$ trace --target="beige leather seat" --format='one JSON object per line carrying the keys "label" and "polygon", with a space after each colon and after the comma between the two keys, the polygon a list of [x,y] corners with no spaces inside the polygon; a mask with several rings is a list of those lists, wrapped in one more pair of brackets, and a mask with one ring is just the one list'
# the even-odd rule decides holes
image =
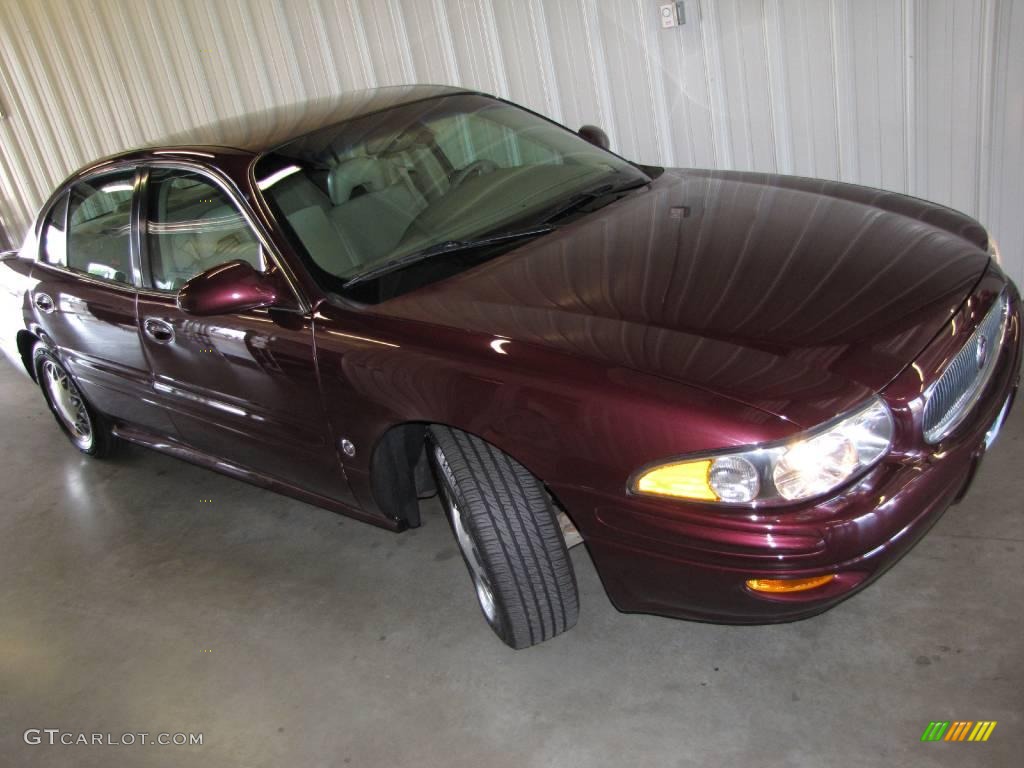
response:
{"label": "beige leather seat", "polygon": [[329,214],[331,222],[338,231],[354,245],[363,263],[372,262],[388,254],[398,245],[413,219],[424,208],[424,203],[398,167],[383,158],[359,157],[344,161],[334,168],[328,177],[328,189],[333,207]]}
{"label": "beige leather seat", "polygon": [[333,225],[328,215],[333,208],[330,198],[310,179],[303,173],[296,173],[280,181],[275,187],[275,199],[295,233],[316,265],[332,275],[345,275],[362,265],[362,258],[355,245]]}
{"label": "beige leather seat", "polygon": [[126,215],[120,212],[114,212],[80,224],[72,223],[68,240],[68,267],[109,279],[127,283],[131,274],[130,259],[129,228]]}
{"label": "beige leather seat", "polygon": [[275,199],[291,226],[316,265],[332,275],[347,275],[391,252],[400,241],[413,219],[427,205],[400,168],[387,160],[369,157],[355,157],[341,162],[328,173],[327,180],[328,196],[304,173],[291,174],[275,185]]}
{"label": "beige leather seat", "polygon": [[260,244],[239,212],[229,204],[204,211],[201,217],[194,219],[184,218],[174,222],[178,229],[162,233],[156,242],[151,239],[153,279],[159,287],[177,290],[193,276],[220,264],[237,259],[245,260],[258,270],[263,268]]}

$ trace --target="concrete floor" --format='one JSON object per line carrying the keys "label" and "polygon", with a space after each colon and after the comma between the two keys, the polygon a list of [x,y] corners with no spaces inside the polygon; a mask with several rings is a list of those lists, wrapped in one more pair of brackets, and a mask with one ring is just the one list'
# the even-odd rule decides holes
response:
{"label": "concrete floor", "polygon": [[[530,651],[512,652],[491,635],[474,603],[466,573],[435,501],[425,505],[426,526],[399,536],[135,447],[108,463],[81,458],[62,438],[31,383],[0,360],[0,429],[3,465],[0,487],[0,763],[12,766],[404,766],[861,766],[1019,766],[1024,708],[1024,622],[1020,613],[1024,578],[1024,474],[1019,456],[1024,445],[1024,409],[1018,408],[964,504],[952,509],[923,542],[878,583],[823,616],[786,626],[736,628],[617,613],[609,603],[583,547],[572,550],[583,599],[580,623],[571,633]],[[22,735],[29,728],[58,728],[66,732],[202,732],[203,746],[27,746]],[[920,743],[921,732],[931,719],[998,720],[989,743]]]}

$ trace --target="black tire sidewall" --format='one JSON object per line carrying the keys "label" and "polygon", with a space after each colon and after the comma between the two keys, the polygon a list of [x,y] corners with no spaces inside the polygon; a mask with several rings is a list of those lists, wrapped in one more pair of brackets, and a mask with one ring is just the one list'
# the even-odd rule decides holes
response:
{"label": "black tire sidewall", "polygon": [[[481,546],[477,523],[470,511],[471,507],[458,487],[457,478],[453,483],[438,462],[437,451],[444,457],[444,449],[431,437],[428,442],[431,465],[439,491],[439,497],[453,536],[457,536],[453,518],[454,512],[451,502],[453,498],[460,511],[461,523],[468,533],[489,583],[496,608],[494,621],[490,620],[485,614],[474,589],[474,598],[486,620],[493,630],[506,644],[513,645],[514,639],[504,599],[495,576],[485,549]],[[472,566],[460,545],[456,543],[472,582],[474,578]]]}

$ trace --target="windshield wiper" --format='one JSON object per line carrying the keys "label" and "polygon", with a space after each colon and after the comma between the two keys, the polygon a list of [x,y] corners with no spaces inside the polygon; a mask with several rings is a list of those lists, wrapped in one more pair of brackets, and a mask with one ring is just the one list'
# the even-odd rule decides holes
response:
{"label": "windshield wiper", "polygon": [[648,185],[651,181],[633,181],[618,185],[609,183],[572,195],[561,204],[555,208],[542,219],[542,223],[549,224],[578,210],[590,203],[603,197],[620,194]]}
{"label": "windshield wiper", "polygon": [[484,237],[468,240],[448,240],[388,261],[349,278],[343,283],[342,288],[347,288],[365,281],[373,279],[414,264],[439,256],[481,248],[506,241],[536,237],[554,231],[555,227],[547,223],[543,223],[525,228],[500,232]]}

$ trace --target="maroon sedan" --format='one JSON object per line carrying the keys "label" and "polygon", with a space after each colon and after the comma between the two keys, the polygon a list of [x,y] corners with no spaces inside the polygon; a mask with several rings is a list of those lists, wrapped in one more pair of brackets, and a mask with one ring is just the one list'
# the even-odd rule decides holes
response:
{"label": "maroon sedan", "polygon": [[486,621],[510,647],[529,647],[574,626],[578,594],[566,543],[581,535],[614,603],[622,610],[732,623],[776,622],[814,615],[862,588],[896,561],[963,494],[1013,402],[1021,356],[1021,297],[998,265],[992,241],[979,223],[953,210],[893,193],[832,182],[754,173],[666,169],[631,163],[610,152],[600,129],[570,130],[498,98],[454,88],[413,87],[372,91],[232,120],[96,163],[69,177],[47,201],[21,251],[3,258],[5,345],[38,383],[59,425],[79,450],[101,458],[125,439],[396,531],[420,525],[419,500],[439,492]]}

